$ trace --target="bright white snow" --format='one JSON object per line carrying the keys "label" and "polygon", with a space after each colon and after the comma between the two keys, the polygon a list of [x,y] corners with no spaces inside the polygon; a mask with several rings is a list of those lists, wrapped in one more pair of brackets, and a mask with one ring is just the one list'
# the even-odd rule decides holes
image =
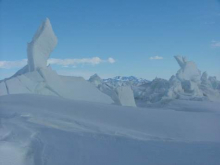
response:
{"label": "bright white snow", "polygon": [[[133,77],[119,77],[103,80],[97,75],[92,76],[88,82],[80,77],[60,76],[47,64],[47,60],[57,44],[57,38],[54,33],[49,19],[46,19],[39,28],[32,40],[28,45],[28,65],[22,68],[11,77],[0,81],[0,165],[127,165],[219,165],[220,159],[220,81],[204,72],[202,76],[195,63],[187,60],[182,56],[175,57],[180,67],[179,71],[168,80],[157,78],[150,82],[146,80]],[[136,104],[146,108],[136,108]]]}
{"label": "bright white snow", "polygon": [[[219,103],[212,104],[208,102],[201,104],[192,101],[192,106],[189,105],[189,101],[186,102],[186,111],[183,103],[171,103],[167,108],[145,109],[117,106],[105,104],[80,101],[68,100],[57,97],[38,95],[26,95],[8,95],[0,97],[0,160],[2,164],[7,165],[13,164],[18,165],[70,165],[74,164],[81,165],[104,165],[120,164],[133,165],[135,164],[144,165],[148,164],[153,165],[186,165],[190,164],[197,165],[218,165],[220,161],[220,118]],[[187,110],[187,106],[195,109],[195,111]],[[178,109],[181,105],[183,109]]]}

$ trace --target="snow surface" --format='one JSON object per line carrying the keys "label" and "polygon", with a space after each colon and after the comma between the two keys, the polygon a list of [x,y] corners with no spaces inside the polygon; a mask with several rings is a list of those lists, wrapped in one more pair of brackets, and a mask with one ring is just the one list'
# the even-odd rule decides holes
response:
{"label": "snow surface", "polygon": [[[88,82],[80,77],[60,76],[47,64],[47,60],[57,44],[57,38],[54,33],[49,19],[46,19],[39,28],[28,47],[28,65],[22,68],[11,77],[0,81],[0,165],[85,165],[136,165],[190,165],[219,165],[220,159],[220,81],[204,72],[202,75],[194,62],[187,61],[185,57],[175,56],[180,68],[177,73],[168,80],[157,78],[150,82],[146,80],[133,77],[118,77],[103,80],[97,75],[92,76]],[[136,104],[145,108],[135,108]],[[123,106],[110,105],[112,104],[123,105]]]}
{"label": "snow surface", "polygon": [[[212,104],[209,102],[203,102],[203,105],[188,101],[184,103],[172,102],[171,107],[163,108],[146,109],[127,107],[123,107],[105,104],[91,102],[68,100],[57,97],[38,95],[23,94],[21,95],[8,95],[0,97],[0,163],[4,165],[70,165],[74,164],[79,165],[104,165],[121,164],[132,165],[136,164],[141,165],[186,165],[190,164],[197,165],[219,165],[220,159],[220,115],[219,103]],[[184,104],[192,108],[191,103],[196,107],[197,111],[184,111]],[[174,110],[174,109],[182,106],[182,109]],[[202,108],[202,112],[197,110]]]}

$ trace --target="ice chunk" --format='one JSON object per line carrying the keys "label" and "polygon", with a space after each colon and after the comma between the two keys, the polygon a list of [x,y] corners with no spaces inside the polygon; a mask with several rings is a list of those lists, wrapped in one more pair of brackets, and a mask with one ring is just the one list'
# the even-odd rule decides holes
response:
{"label": "ice chunk", "polygon": [[100,91],[111,97],[114,102],[114,104],[119,105],[121,105],[118,95],[116,92],[114,87],[113,86],[109,86],[105,83],[104,83],[100,85],[99,84],[98,88]]}
{"label": "ice chunk", "polygon": [[210,83],[211,82],[213,89],[216,89],[220,91],[220,80],[219,82],[215,76],[210,76],[209,79]]}
{"label": "ice chunk", "polygon": [[121,105],[125,106],[129,106],[136,107],[136,104],[134,98],[133,92],[130,86],[121,86],[117,88],[116,91],[118,95],[118,97],[120,101]]}
{"label": "ice chunk", "polygon": [[34,72],[29,72],[23,75],[25,76],[31,80],[38,83],[40,82],[44,82],[45,81],[43,77],[40,75],[38,71],[32,71]]}
{"label": "ice chunk", "polygon": [[182,82],[182,80],[188,80],[196,82],[199,82],[200,81],[201,73],[198,69],[195,63],[191,61],[187,61],[187,59],[183,57],[179,56],[175,56],[175,58],[180,66],[181,68],[177,73],[176,75],[178,79],[179,78]]}
{"label": "ice chunk", "polygon": [[199,89],[198,84],[192,81],[186,80],[184,81],[182,81],[181,84],[184,91],[186,93],[193,95],[193,96],[202,97],[203,95],[202,91]]}
{"label": "ice chunk", "polygon": [[43,77],[46,83],[46,88],[50,90],[57,95],[65,98],[66,94],[66,90],[67,90],[65,85],[63,83],[58,74],[49,67],[48,68],[44,68],[38,69],[39,74]]}
{"label": "ice chunk", "polygon": [[[90,77],[89,82],[90,82],[96,86],[100,91],[111,97],[114,102],[114,104],[118,105],[129,106],[136,106],[134,99],[134,95],[132,90],[130,86],[124,85],[126,86],[121,86],[121,84],[117,81],[112,83],[111,79],[107,79],[111,81],[108,81],[104,82],[97,74],[94,74],[94,75]],[[118,76],[117,78],[119,79],[123,77]]]}
{"label": "ice chunk", "polygon": [[58,41],[57,38],[54,33],[52,27],[48,18],[41,24],[41,25],[34,36],[32,40],[28,45],[27,51],[28,57],[28,62],[29,70],[30,72],[35,70],[38,68],[46,68],[47,66],[47,61],[51,53],[54,49],[56,46]]}
{"label": "ice chunk", "polygon": [[7,86],[9,94],[14,94],[27,93],[31,93],[31,92],[28,88],[27,89],[23,83],[21,83],[17,77],[13,78],[10,79],[5,82]]}
{"label": "ice chunk", "polygon": [[7,95],[8,94],[6,85],[4,81],[0,82],[0,96],[3,95]]}
{"label": "ice chunk", "polygon": [[35,93],[35,91],[37,87],[38,83],[34,81],[30,80],[30,79],[23,75],[21,75],[17,77],[22,84],[30,91],[34,93]]}
{"label": "ice chunk", "polygon": [[164,97],[168,97],[170,99],[176,99],[180,96],[178,95],[184,93],[184,89],[183,91],[182,86],[180,80],[177,79],[176,76],[171,76],[170,80],[169,81],[170,87],[168,91],[166,96]]}
{"label": "ice chunk", "polygon": [[209,79],[208,80],[208,76],[207,72],[204,72],[201,77],[201,83],[202,85],[207,86],[212,88],[212,85]]}

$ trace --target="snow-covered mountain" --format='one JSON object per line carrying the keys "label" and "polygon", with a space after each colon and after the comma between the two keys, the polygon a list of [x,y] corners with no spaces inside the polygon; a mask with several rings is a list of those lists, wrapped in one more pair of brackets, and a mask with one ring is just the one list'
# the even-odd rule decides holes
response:
{"label": "snow-covered mountain", "polygon": [[133,76],[127,77],[118,76],[113,78],[102,79],[96,74],[92,76],[89,80],[92,83],[101,91],[105,93],[111,97],[115,100],[114,92],[109,91],[117,91],[117,88],[125,86],[132,89],[135,101],[138,106],[147,106],[152,104],[165,103],[168,101],[176,99],[187,100],[191,100],[204,101],[202,100],[211,101],[215,101],[220,102],[220,82],[215,77],[209,76],[205,71],[202,75],[201,72],[197,67],[195,63],[191,61],[188,61],[185,57],[179,56],[175,56],[175,58],[178,63],[180,67],[176,74],[172,76],[169,80],[159,78],[155,78],[152,82],[145,79],[139,79]]}
{"label": "snow-covered mountain", "polygon": [[104,82],[112,86],[116,86],[114,87],[119,86],[127,85],[134,86],[138,86],[149,82],[148,80],[141,78],[137,78],[134,76],[127,76],[129,77],[123,76],[117,76],[113,78],[103,79],[103,83]]}
{"label": "snow-covered mountain", "polygon": [[[114,104],[125,106],[130,106],[135,107],[136,105],[134,98],[134,95],[132,90],[131,85],[123,84],[123,83],[121,84],[118,82],[115,84],[110,83],[106,82],[100,78],[97,74],[92,75],[88,81],[98,88],[100,91],[111,97],[114,102]],[[125,82],[130,82],[128,81],[127,81]]]}

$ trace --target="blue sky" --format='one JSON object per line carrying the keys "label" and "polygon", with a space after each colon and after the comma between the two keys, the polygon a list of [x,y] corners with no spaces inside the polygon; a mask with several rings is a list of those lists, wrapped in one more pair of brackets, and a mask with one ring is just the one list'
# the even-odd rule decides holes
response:
{"label": "blue sky", "polygon": [[[0,0],[0,79],[7,77],[20,68],[15,66],[7,68],[1,67],[1,61],[15,61],[19,62],[26,58],[26,50],[27,42],[31,41],[32,37],[43,20],[48,17],[58,38],[58,44],[50,58],[63,59],[90,59],[97,57],[103,61],[95,65],[82,63],[69,67],[65,66],[55,65],[53,67],[59,74],[83,76],[87,78],[92,74],[97,73],[102,77],[112,77],[117,75],[126,76],[131,75],[148,79],[150,80],[156,77],[169,79],[171,75],[175,74],[179,68],[173,57],[175,55],[182,55],[195,62],[201,71],[207,71],[209,75],[215,75],[220,79],[220,0],[171,0],[167,1],[161,0],[91,0],[34,0]],[[112,63],[108,62],[109,57],[113,58],[116,62]],[[157,56],[163,59],[150,59]]]}

